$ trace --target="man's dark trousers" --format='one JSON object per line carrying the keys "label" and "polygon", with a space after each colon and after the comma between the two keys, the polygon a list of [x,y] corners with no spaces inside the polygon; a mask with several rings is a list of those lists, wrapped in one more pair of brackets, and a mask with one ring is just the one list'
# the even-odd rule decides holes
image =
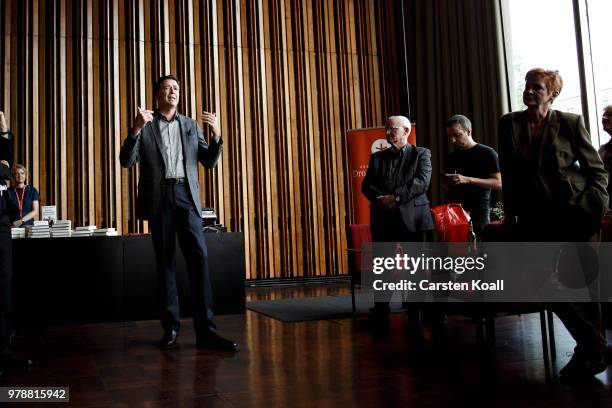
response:
{"label": "man's dark trousers", "polygon": [[8,350],[9,346],[9,324],[11,309],[11,279],[12,261],[11,236],[10,232],[5,232],[0,230],[0,352]]}
{"label": "man's dark trousers", "polygon": [[158,278],[158,287],[162,327],[167,332],[179,329],[180,321],[178,293],[176,281],[175,246],[175,232],[178,236],[178,240],[185,259],[190,280],[191,297],[196,338],[200,338],[211,332],[216,332],[216,327],[213,320],[214,313],[210,274],[208,267],[207,247],[205,241],[200,213],[195,207],[189,193],[187,184],[167,184],[161,187],[165,190],[160,212],[156,217],[150,221],[153,243],[156,255]]}

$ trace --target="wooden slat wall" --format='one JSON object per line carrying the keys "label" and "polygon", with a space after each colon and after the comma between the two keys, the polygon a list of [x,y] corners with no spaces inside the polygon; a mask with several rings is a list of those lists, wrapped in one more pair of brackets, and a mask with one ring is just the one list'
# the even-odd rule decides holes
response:
{"label": "wooden slat wall", "polygon": [[57,204],[60,217],[72,219],[75,225],[114,226],[124,233],[147,232],[147,225],[135,219],[134,204],[138,171],[121,169],[117,154],[138,106],[153,108],[152,82],[161,74],[173,73],[182,79],[181,112],[196,119],[204,109],[219,113],[225,144],[222,158],[214,172],[201,170],[202,202],[217,209],[221,220],[231,231],[244,231],[248,279],[342,274],[346,272],[345,224],[349,219],[345,134],[347,129],[382,125],[386,115],[398,113],[402,66],[394,52],[399,1],[255,0],[250,1],[94,0],[1,0],[1,39],[0,104],[16,137],[16,160],[28,166],[31,182],[40,189],[42,204]]}

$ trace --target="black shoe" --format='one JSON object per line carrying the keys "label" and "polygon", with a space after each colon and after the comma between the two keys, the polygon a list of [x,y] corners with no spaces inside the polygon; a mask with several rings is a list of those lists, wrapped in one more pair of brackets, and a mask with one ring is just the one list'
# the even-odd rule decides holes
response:
{"label": "black shoe", "polygon": [[218,351],[236,351],[238,347],[237,343],[222,337],[216,333],[209,333],[199,337],[196,343],[196,348],[198,349]]}
{"label": "black shoe", "polygon": [[0,368],[4,369],[24,367],[32,367],[32,362],[30,359],[18,356],[18,355],[10,351],[0,353]]}
{"label": "black shoe", "polygon": [[163,350],[171,349],[176,347],[177,343],[178,332],[174,330],[172,330],[168,332],[165,332],[163,336],[159,342],[159,348]]}
{"label": "black shoe", "polygon": [[607,366],[612,363],[612,351],[607,347],[603,351],[589,356],[585,355],[585,353],[575,352],[574,354],[566,366],[561,369],[560,376],[563,379],[583,379],[592,377],[606,370]]}

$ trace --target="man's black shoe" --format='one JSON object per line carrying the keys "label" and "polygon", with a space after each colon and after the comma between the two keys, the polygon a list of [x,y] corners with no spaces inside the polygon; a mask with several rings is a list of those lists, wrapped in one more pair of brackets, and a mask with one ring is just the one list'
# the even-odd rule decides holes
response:
{"label": "man's black shoe", "polygon": [[578,379],[582,379],[592,377],[606,370],[607,366],[612,363],[612,350],[607,346],[603,351],[587,356],[585,353],[575,352],[567,365],[560,370],[560,377],[565,380]]}
{"label": "man's black shoe", "polygon": [[32,367],[32,362],[30,359],[18,356],[18,355],[10,351],[6,351],[1,353],[0,354],[0,368],[3,369],[15,368],[24,367]]}
{"label": "man's black shoe", "polygon": [[174,330],[172,330],[168,332],[165,332],[163,336],[159,342],[159,345],[160,349],[164,350],[171,349],[176,347],[177,343],[178,332]]}
{"label": "man's black shoe", "polygon": [[218,351],[236,351],[238,347],[237,343],[219,336],[217,333],[209,333],[209,334],[199,337],[196,344],[197,349],[211,350]]}

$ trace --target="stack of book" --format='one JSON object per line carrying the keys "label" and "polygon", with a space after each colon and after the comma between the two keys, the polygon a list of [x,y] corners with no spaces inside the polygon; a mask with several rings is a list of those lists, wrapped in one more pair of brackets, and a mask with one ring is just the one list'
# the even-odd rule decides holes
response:
{"label": "stack of book", "polygon": [[95,236],[116,236],[118,235],[116,230],[114,229],[116,228],[98,228],[100,229],[96,229],[93,234]]}
{"label": "stack of book", "polygon": [[47,221],[34,221],[34,225],[29,225],[25,227],[26,233],[27,238],[50,238],[50,230],[49,225]]}
{"label": "stack of book", "polygon": [[203,208],[201,214],[203,222],[203,226],[210,226],[215,224],[217,219],[217,217],[214,208]]}
{"label": "stack of book", "polygon": [[95,225],[92,225],[88,226],[82,226],[76,227],[76,229],[72,231],[72,237],[88,237],[92,236],[94,231],[96,230],[96,226]]}
{"label": "stack of book", "polygon": [[50,230],[51,234],[51,237],[57,238],[58,237],[71,237],[71,220],[57,220],[53,225]]}
{"label": "stack of book", "polygon": [[14,227],[16,228],[11,228],[11,231],[12,239],[19,239],[26,238],[26,233],[25,228],[21,227]]}

